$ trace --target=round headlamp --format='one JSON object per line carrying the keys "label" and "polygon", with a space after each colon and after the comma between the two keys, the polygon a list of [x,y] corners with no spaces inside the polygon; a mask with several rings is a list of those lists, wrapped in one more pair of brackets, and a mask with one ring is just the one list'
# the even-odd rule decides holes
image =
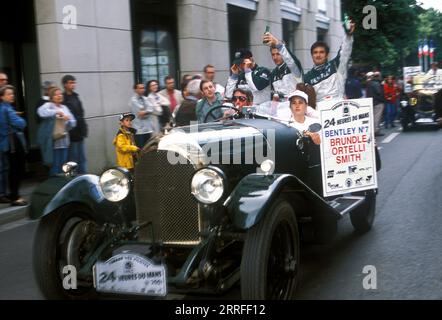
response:
{"label": "round headlamp", "polygon": [[225,187],[224,178],[222,175],[222,173],[210,168],[205,168],[196,172],[192,179],[191,186],[191,192],[199,202],[206,204],[212,204],[217,202],[223,196]]}
{"label": "round headlamp", "polygon": [[99,183],[104,196],[106,199],[112,202],[118,202],[126,198],[130,191],[131,182],[130,173],[126,169],[120,168],[115,168],[107,170],[100,177]]}

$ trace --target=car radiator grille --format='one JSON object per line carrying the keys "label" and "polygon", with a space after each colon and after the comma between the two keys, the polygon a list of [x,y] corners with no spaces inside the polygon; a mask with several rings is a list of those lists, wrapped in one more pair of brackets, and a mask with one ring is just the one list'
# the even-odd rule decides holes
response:
{"label": "car radiator grille", "polygon": [[[190,188],[191,182],[195,169],[191,163],[171,165],[167,158],[167,151],[151,151],[142,156],[135,169],[135,197],[138,223],[153,222],[155,240],[165,243],[174,244],[192,245],[199,243],[200,220],[198,204],[191,192]],[[141,230],[139,236],[140,240],[148,241],[152,241],[151,228],[148,227]]]}

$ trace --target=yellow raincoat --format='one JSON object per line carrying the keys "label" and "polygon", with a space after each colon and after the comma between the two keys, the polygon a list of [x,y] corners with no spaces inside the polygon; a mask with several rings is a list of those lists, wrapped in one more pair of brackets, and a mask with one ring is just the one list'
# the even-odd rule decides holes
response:
{"label": "yellow raincoat", "polygon": [[134,159],[133,155],[138,151],[138,149],[135,144],[134,139],[134,134],[126,129],[121,127],[118,132],[113,142],[114,143],[117,157],[117,165],[129,169],[134,169]]}

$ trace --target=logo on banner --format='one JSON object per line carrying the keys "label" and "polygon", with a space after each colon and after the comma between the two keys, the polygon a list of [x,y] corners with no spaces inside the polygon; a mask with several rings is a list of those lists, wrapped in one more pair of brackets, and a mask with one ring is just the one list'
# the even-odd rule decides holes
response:
{"label": "logo on banner", "polygon": [[375,148],[374,144],[373,103],[372,99],[355,99],[357,100],[331,101],[324,101],[318,104],[318,108],[320,115],[320,121],[323,128],[321,132],[321,161],[323,176],[323,188],[324,196],[332,196],[352,192],[367,190],[377,188],[377,183],[375,167]]}

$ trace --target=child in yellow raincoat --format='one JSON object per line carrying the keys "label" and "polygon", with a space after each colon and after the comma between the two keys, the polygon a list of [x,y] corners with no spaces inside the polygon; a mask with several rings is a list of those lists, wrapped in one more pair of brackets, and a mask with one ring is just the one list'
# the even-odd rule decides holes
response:
{"label": "child in yellow raincoat", "polygon": [[117,165],[131,170],[134,168],[134,155],[136,155],[139,149],[135,144],[134,137],[134,133],[135,129],[132,128],[132,121],[135,117],[135,115],[131,113],[122,113],[119,118],[121,126],[117,134],[114,139],[113,143],[115,147],[117,158]]}

